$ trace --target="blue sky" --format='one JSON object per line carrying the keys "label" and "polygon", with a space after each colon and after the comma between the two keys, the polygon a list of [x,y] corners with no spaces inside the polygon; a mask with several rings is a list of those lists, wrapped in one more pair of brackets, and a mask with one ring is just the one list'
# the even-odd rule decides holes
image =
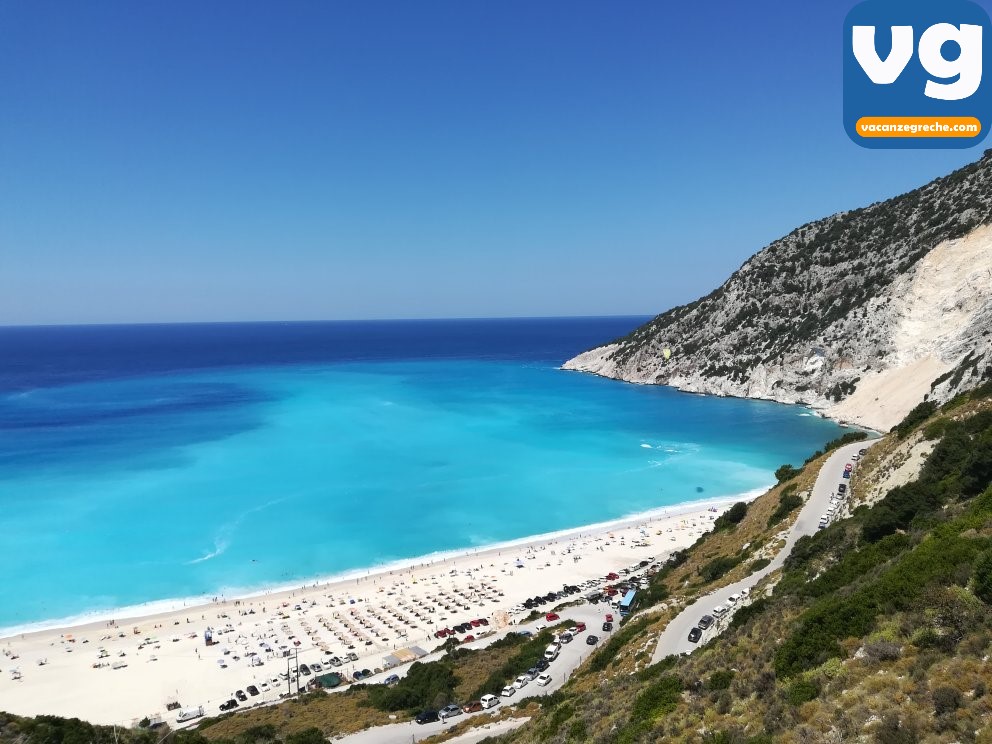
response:
{"label": "blue sky", "polygon": [[852,2],[472,2],[60,2],[4,0],[0,10],[0,324],[218,320],[652,314],[710,291],[756,250],[803,222],[898,194],[978,158],[981,147],[962,151],[868,151],[848,141],[841,123],[841,23]]}

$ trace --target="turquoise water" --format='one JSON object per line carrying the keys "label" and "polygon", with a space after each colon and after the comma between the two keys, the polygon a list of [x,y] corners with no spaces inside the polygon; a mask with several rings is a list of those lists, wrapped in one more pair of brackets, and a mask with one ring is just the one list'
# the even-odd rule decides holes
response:
{"label": "turquoise water", "polygon": [[600,522],[690,500],[737,495],[770,485],[774,468],[786,461],[798,462],[842,430],[802,409],[770,403],[687,395],[663,388],[634,386],[558,370],[558,360],[536,352],[509,358],[386,359],[217,366],[114,376],[103,373],[36,388],[7,389],[0,400],[3,441],[0,447],[0,580],[4,587],[0,628],[106,610],[169,598],[202,596],[304,581],[440,551],[466,548]]}

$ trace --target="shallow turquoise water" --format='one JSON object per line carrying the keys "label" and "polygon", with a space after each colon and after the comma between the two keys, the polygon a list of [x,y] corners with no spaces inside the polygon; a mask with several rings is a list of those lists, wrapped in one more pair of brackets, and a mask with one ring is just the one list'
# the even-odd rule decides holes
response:
{"label": "shallow turquoise water", "polygon": [[4,394],[0,414],[21,427],[7,426],[0,450],[0,581],[4,587],[0,628],[176,597],[192,597],[302,581],[438,551],[465,548],[594,523],[691,500],[740,494],[771,484],[774,468],[786,461],[799,462],[842,430],[794,406],[689,395],[663,388],[634,386],[558,370],[554,362],[529,359],[438,359],[226,367],[85,381]]}

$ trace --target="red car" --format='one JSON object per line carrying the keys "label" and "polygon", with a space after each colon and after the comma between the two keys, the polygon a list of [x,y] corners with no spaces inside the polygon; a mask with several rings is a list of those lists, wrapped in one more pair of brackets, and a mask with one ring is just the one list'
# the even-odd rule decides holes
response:
{"label": "red car", "polygon": [[613,622],[614,618],[613,615],[608,613],[605,617],[605,621],[608,622]]}
{"label": "red car", "polygon": [[475,640],[475,637],[472,635],[467,635],[462,641],[462,643],[467,643]]}
{"label": "red car", "polygon": [[471,626],[474,627],[478,627],[481,625],[481,621],[477,619],[475,619],[470,621]]}
{"label": "red car", "polygon": [[560,616],[555,613],[551,612],[546,615],[546,621],[548,622],[552,622],[556,621],[560,619],[559,617]]}
{"label": "red car", "polygon": [[488,620],[484,618],[479,618],[479,622],[482,626],[486,626],[490,625]]}
{"label": "red car", "polygon": [[576,632],[585,632],[586,630],[586,624],[583,622],[577,622],[575,626],[576,630]]}
{"label": "red car", "polygon": [[611,572],[611,573],[607,574],[606,579],[612,581],[619,580],[619,575],[615,573]]}

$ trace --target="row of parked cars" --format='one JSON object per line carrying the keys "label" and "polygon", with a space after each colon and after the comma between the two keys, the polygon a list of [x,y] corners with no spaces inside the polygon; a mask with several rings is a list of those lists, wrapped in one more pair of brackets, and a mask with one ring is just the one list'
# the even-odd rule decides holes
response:
{"label": "row of parked cars", "polygon": [[[825,529],[840,514],[845,500],[849,498],[850,493],[848,489],[848,484],[842,480],[838,485],[837,491],[831,498],[830,503],[824,514],[820,518],[818,522],[818,529]],[[850,479],[856,462],[867,452],[867,448],[862,448],[857,455],[852,456],[852,462],[845,464],[842,478],[846,480]]]}
{"label": "row of parked cars", "polygon": [[[484,618],[477,618],[453,626],[442,628],[434,633],[434,637],[438,639],[457,636],[459,634],[468,633],[474,629],[489,626],[489,621]],[[463,641],[474,640],[474,636],[469,636]]]}
{"label": "row of parked cars", "polygon": [[738,593],[732,594],[728,597],[726,606],[717,604],[711,611],[711,614],[704,614],[693,628],[689,631],[688,640],[693,643],[698,643],[706,630],[713,626],[719,620],[721,620],[729,615],[735,607],[746,601],[749,596],[749,588],[744,588]]}
{"label": "row of parked cars", "polygon": [[559,601],[582,591],[581,587],[577,585],[569,585],[565,584],[561,590],[549,592],[545,595],[539,595],[528,599],[512,608],[511,611],[516,612],[522,612],[526,610],[531,610],[549,603]]}
{"label": "row of parked cars", "polygon": [[[489,694],[482,696],[479,701],[474,701],[462,706],[451,704],[439,710],[426,710],[417,715],[415,719],[418,724],[442,721],[466,713],[473,713],[494,707],[500,703],[502,698],[510,698],[532,682],[539,686],[548,686],[553,680],[552,675],[547,671],[552,663],[557,659],[562,646],[573,641],[576,636],[586,631],[586,624],[578,621],[575,625],[555,635],[552,642],[546,649],[542,658],[537,661],[534,667],[519,675],[502,689],[499,695]],[[546,622],[554,622],[560,619],[556,613],[549,613],[545,616]],[[612,629],[612,615],[607,615],[607,620],[604,624],[604,629]],[[586,644],[595,645],[598,641],[597,636],[589,635]],[[531,636],[530,631],[518,631],[519,635]]]}

